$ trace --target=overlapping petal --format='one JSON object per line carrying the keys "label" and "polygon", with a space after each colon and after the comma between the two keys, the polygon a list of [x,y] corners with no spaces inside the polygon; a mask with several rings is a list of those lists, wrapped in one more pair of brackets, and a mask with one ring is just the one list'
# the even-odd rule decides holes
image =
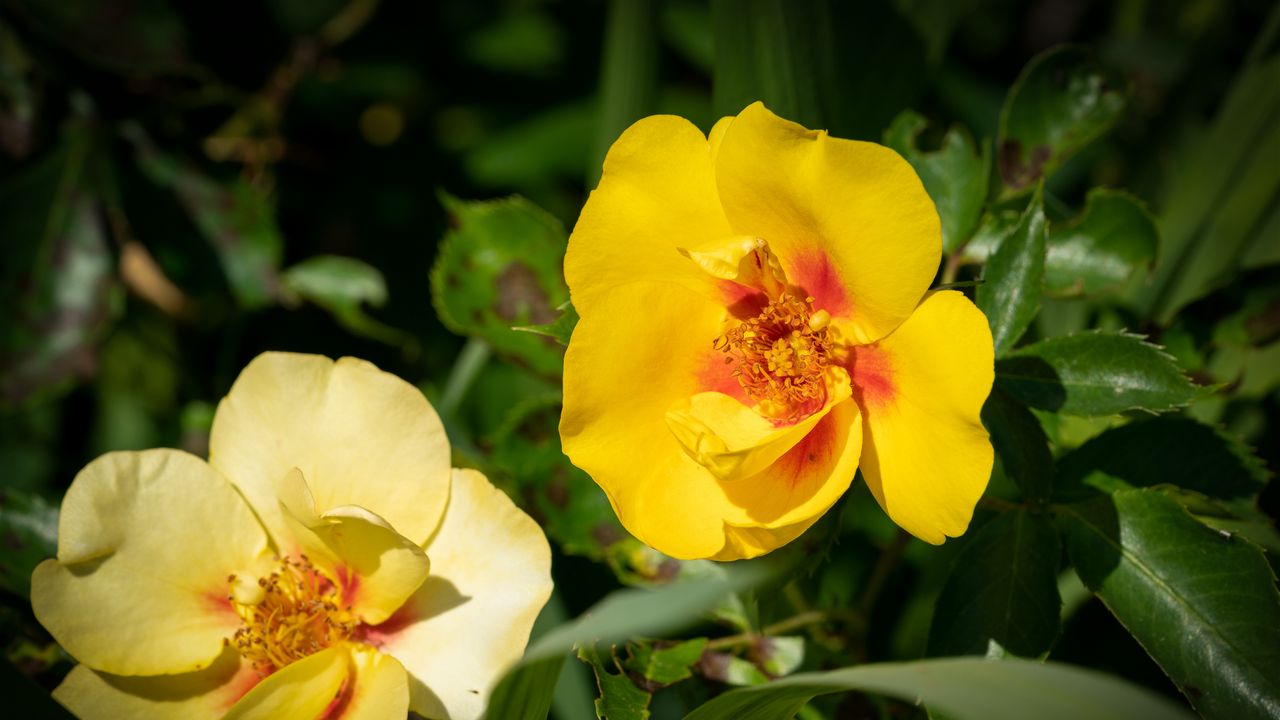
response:
{"label": "overlapping petal", "polygon": [[953,290],[930,293],[905,323],[877,344],[855,348],[850,368],[855,397],[863,409],[864,447],[861,462],[863,476],[881,506],[896,523],[924,541],[937,544],[964,532],[989,478],[993,461],[993,450],[979,416],[993,380],[993,346],[987,320],[968,298]]}
{"label": "overlapping petal", "polygon": [[776,116],[758,102],[743,110],[726,128],[716,154],[716,183],[721,204],[734,234],[764,237],[780,260],[790,281],[816,299],[815,307],[829,311],[848,342],[867,343],[885,336],[910,315],[935,275],[941,255],[940,221],[932,202],[911,166],[892,150],[876,144],[829,137],[825,131],[812,131]]}
{"label": "overlapping petal", "polygon": [[432,560],[432,574],[402,610],[381,625],[368,629],[366,640],[401,661],[410,674],[410,709],[424,717],[460,720],[479,717],[484,711],[489,692],[505,670],[522,655],[532,624],[551,593],[550,548],[539,526],[479,472],[455,469],[450,503],[439,531],[426,548]]}
{"label": "overlapping petal", "polygon": [[280,502],[298,552],[306,556],[340,585],[342,602],[364,622],[371,624],[381,623],[399,608],[418,588],[429,573],[429,560],[421,547],[400,535],[382,518],[358,506],[340,506],[317,515],[312,497],[301,472],[295,469],[282,482]]}
{"label": "overlapping petal", "polygon": [[421,392],[406,382],[354,357],[334,361],[321,356],[266,352],[247,365],[217,410],[210,437],[210,463],[240,488],[276,540],[289,534],[277,502],[280,480],[295,467],[303,472],[320,513],[343,505],[357,505],[381,516],[400,534],[421,545],[436,528],[448,500],[450,458],[448,444],[440,420]]}
{"label": "overlapping petal", "polygon": [[173,718],[188,720],[216,720],[225,716],[235,703],[259,682],[259,674],[231,647],[226,645],[218,657],[207,667],[201,670],[173,675],[141,676],[123,676],[94,671],[84,664],[77,665],[53,692],[53,698],[78,717],[129,718],[133,720],[169,720]]}
{"label": "overlapping petal", "polygon": [[43,561],[32,576],[32,605],[39,620],[71,655],[99,670],[120,675],[152,675],[184,672],[206,667],[223,652],[223,640],[235,632],[241,622],[228,601],[228,573],[260,576],[271,560],[268,538],[245,501],[228,482],[197,457],[171,449],[109,453],[90,463],[74,480],[62,504],[57,559]]}
{"label": "overlapping petal", "polygon": [[687,120],[673,116],[652,116],[636,122],[613,144],[605,160],[601,181],[586,204],[571,235],[565,260],[565,274],[575,307],[590,312],[594,300],[621,284],[636,280],[659,280],[681,284],[703,292],[709,287],[704,275],[675,249],[681,247],[698,247],[708,240],[732,235],[719,203],[708,138]]}

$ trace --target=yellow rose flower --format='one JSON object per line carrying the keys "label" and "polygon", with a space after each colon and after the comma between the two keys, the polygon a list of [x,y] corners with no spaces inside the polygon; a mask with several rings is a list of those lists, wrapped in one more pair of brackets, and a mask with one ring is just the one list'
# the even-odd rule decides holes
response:
{"label": "yellow rose flower", "polygon": [[847,489],[858,467],[880,505],[897,524],[931,544],[963,533],[990,474],[994,453],[978,415],[993,382],[993,347],[987,321],[967,298],[955,291],[926,292],[941,259],[940,223],[935,208],[908,162],[882,145],[838,139],[781,119],[757,102],[735,117],[721,119],[706,138],[686,120],[671,116],[646,117],[629,128],[610,149],[599,186],[589,197],[569,241],[564,271],[579,318],[565,358],[562,439],[566,454],[604,489],[621,521],[636,537],[673,557],[731,559],[758,556],[792,540],[818,519]]}
{"label": "yellow rose flower", "polygon": [[477,471],[450,469],[449,446],[437,415],[418,389],[362,360],[270,353],[258,357],[242,373],[214,416],[209,463],[174,449],[110,453],[90,463],[73,481],[61,508],[57,557],[36,567],[31,598],[36,617],[79,663],[53,694],[77,716],[113,718],[403,718],[410,710],[429,718],[475,718],[482,714],[493,683],[523,653],[533,621],[551,593],[550,549],[541,529]]}

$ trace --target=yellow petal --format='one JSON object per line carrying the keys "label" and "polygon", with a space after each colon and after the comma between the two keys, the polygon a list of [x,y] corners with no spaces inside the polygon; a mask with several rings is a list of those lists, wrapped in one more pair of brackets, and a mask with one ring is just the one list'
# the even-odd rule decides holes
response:
{"label": "yellow petal", "polygon": [[82,664],[76,666],[53,692],[53,697],[76,716],[82,718],[128,718],[136,720],[215,720],[222,717],[250,689],[259,682],[259,674],[247,663],[243,663],[235,650],[228,646],[208,668],[188,673],[142,677],[120,676],[97,672]]}
{"label": "yellow petal", "polygon": [[241,623],[228,601],[230,573],[259,576],[270,563],[270,550],[265,532],[235,488],[200,459],[178,450],[109,453],[93,461],[75,478],[64,499],[59,524],[58,558],[40,563],[32,577],[32,605],[37,618],[69,653],[94,669],[121,675],[179,673],[206,667],[223,651],[223,639],[232,636]]}
{"label": "yellow petal", "polygon": [[832,408],[850,397],[849,377],[843,368],[835,367],[829,369],[827,401],[819,410],[792,424],[779,424],[763,416],[737,399],[718,392],[699,393],[679,403],[665,414],[667,425],[686,453],[719,480],[730,481],[760,473],[774,463],[807,435]]}
{"label": "yellow petal", "polygon": [[400,535],[382,518],[358,506],[339,506],[319,515],[301,472],[294,468],[282,482],[281,506],[287,519],[297,551],[305,555],[337,581],[342,602],[366,623],[375,624],[383,622],[408,599],[428,575],[429,563],[425,552],[414,542]]}
{"label": "yellow petal", "polygon": [[410,384],[363,361],[347,357],[335,362],[320,356],[268,352],[251,361],[217,409],[210,438],[210,463],[239,487],[277,540],[288,535],[278,504],[279,482],[293,467],[303,471],[320,513],[345,504],[363,507],[385,519],[399,533],[418,544],[424,543],[438,524],[448,499],[450,455],[441,421],[420,391]]}
{"label": "yellow petal", "polygon": [[665,422],[667,410],[701,391],[716,391],[742,398],[742,390],[713,346],[726,313],[721,305],[677,284],[637,282],[621,286],[594,300],[594,312],[583,314],[565,356],[564,401],[560,429],[564,452],[604,489],[624,526],[641,540],[669,555],[682,558],[710,557],[724,545],[722,517],[731,510],[712,475],[687,456]]}
{"label": "yellow petal", "polygon": [[290,664],[266,677],[239,700],[226,715],[226,720],[314,720],[331,709],[337,708],[343,697],[346,684],[350,681],[350,666],[349,653],[346,646],[336,646],[321,651]]}
{"label": "yellow petal", "polygon": [[741,112],[727,128],[716,156],[716,180],[719,196],[734,234],[763,237],[779,258],[790,282],[815,298],[815,307],[828,311],[847,342],[868,343],[889,333],[912,312],[936,273],[941,253],[941,234],[938,213],[911,166],[893,151],[877,144],[832,138],[824,131],[812,131],[778,117],[757,102]]}
{"label": "yellow petal", "polygon": [[717,198],[709,139],[685,119],[673,116],[650,116],[635,123],[613,144],[605,160],[601,182],[587,200],[569,240],[564,271],[575,307],[583,318],[592,313],[592,300],[623,283],[635,280],[663,280],[702,290],[711,288],[706,278],[691,262],[677,253],[676,247],[697,247],[709,239],[732,236]]}
{"label": "yellow petal", "polygon": [[[823,515],[849,487],[857,470],[863,438],[858,406],[850,400],[836,405],[801,439],[776,461],[756,475],[721,485],[728,501],[736,511],[725,515],[727,546],[717,555],[717,559],[751,557],[767,552],[790,541]],[[732,546],[739,546],[730,558],[726,556]]]}
{"label": "yellow petal", "polygon": [[505,670],[522,656],[533,622],[551,593],[550,548],[540,527],[479,473],[471,470],[454,470],[454,490],[440,530],[426,549],[432,560],[432,574],[403,610],[381,626],[369,629],[365,640],[398,659],[410,674],[411,710],[426,717],[463,720],[482,716],[490,690]]}
{"label": "yellow petal", "polygon": [[911,316],[894,333],[875,345],[854,348],[854,358],[850,368],[855,396],[863,411],[865,444],[861,463],[864,479],[881,506],[896,523],[920,539],[936,544],[964,533],[990,476],[994,451],[978,415],[993,383],[993,346],[988,324],[982,313],[963,295],[952,290],[930,293]]}

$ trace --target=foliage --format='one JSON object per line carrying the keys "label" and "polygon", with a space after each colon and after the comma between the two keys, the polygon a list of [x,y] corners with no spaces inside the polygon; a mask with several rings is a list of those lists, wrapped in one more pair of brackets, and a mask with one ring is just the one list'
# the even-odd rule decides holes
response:
{"label": "foliage", "polygon": [[[493,693],[489,718],[936,717],[1274,717],[1280,714],[1275,467],[1280,449],[1280,9],[1264,2],[1076,3],[1064,16],[1043,3],[818,0],[378,3],[373,0],[276,0],[234,10],[162,0],[0,2],[0,376],[0,626],[18,715],[55,716],[47,694],[72,664],[30,615],[29,571],[55,548],[59,500],[77,470],[102,451],[166,445],[204,455],[212,409],[246,361],[267,348],[361,356],[419,385],[440,411],[459,465],[481,468],[541,524],[553,543],[556,591],[525,656]],[[559,452],[560,366],[577,317],[560,269],[568,234],[611,141],[636,118],[666,111],[687,117],[703,129],[755,100],[804,125],[891,146],[912,164],[940,212],[944,255],[935,284],[969,291],[988,317],[997,351],[996,385],[982,413],[998,460],[969,532],[936,549],[897,533],[861,483],[804,536],[763,560],[726,565],[666,558],[625,535],[606,496]]]}

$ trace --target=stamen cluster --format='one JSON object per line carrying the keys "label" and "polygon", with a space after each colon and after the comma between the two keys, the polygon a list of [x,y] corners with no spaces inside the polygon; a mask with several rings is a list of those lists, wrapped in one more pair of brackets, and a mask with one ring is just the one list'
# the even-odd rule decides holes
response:
{"label": "stamen cluster", "polygon": [[242,603],[233,598],[230,603],[245,624],[235,634],[231,641],[241,655],[251,662],[258,672],[265,675],[344,640],[354,632],[359,624],[348,608],[340,607],[339,588],[303,556],[298,559],[285,558],[280,561],[279,570],[257,580],[262,592],[260,601],[252,604]]}
{"label": "stamen cluster", "polygon": [[749,396],[761,403],[768,414],[787,421],[812,413],[826,401],[824,371],[829,364],[832,343],[827,326],[829,317],[825,311],[813,312],[813,297],[800,299],[786,292],[764,308],[758,316],[747,320],[716,340],[715,347],[727,353],[726,363],[735,365],[733,373]]}

